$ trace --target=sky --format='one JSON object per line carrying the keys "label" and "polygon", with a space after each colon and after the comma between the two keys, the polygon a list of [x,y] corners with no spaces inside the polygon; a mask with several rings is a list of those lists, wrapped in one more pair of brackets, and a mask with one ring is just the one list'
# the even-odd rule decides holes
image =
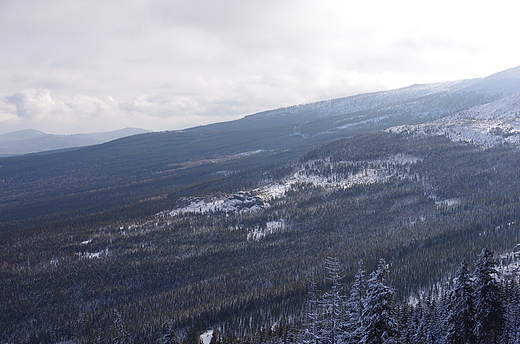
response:
{"label": "sky", "polygon": [[383,0],[133,0],[0,0],[0,134],[21,129],[36,129],[52,134],[68,134],[107,131],[128,127],[137,127],[156,131],[181,129],[211,123],[231,120],[269,109],[424,83],[483,77],[520,65],[520,46],[518,42],[518,16],[514,1],[446,0],[427,1]]}

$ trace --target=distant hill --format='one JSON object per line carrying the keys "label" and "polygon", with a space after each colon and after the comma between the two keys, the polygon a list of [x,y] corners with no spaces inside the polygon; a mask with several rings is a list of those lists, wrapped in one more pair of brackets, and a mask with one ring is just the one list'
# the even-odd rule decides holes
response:
{"label": "distant hill", "polygon": [[102,143],[123,137],[149,132],[148,130],[136,128],[125,128],[123,129],[107,132],[90,133],[86,134],[60,135],[47,134],[38,130],[30,129],[11,132],[0,135],[0,157],[20,155],[54,150],[58,150],[79,147],[93,145]]}

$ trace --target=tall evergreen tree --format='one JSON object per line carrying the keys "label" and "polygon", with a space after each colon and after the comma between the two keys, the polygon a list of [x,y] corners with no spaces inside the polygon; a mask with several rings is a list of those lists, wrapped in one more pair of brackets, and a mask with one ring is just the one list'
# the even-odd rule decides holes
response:
{"label": "tall evergreen tree", "polygon": [[356,274],[354,280],[346,306],[345,317],[345,343],[359,343],[361,340],[362,323],[361,323],[363,308],[363,301],[365,297],[366,289],[366,274],[363,261],[358,262],[358,269]]}
{"label": "tall evergreen tree", "polygon": [[507,282],[507,288],[505,289],[506,317],[506,322],[504,332],[504,343],[520,344],[520,286],[519,281],[511,280]]}
{"label": "tall evergreen tree", "polygon": [[317,293],[316,282],[311,281],[311,289],[309,293],[309,300],[307,301],[305,309],[306,313],[306,319],[305,328],[302,339],[304,344],[319,344],[321,336],[319,323],[320,319],[318,298]]}
{"label": "tall evergreen tree", "polygon": [[362,344],[392,344],[396,343],[399,337],[397,315],[394,303],[395,293],[393,289],[385,285],[385,281],[384,277],[387,272],[387,266],[385,260],[381,259],[376,271],[372,273],[368,282],[366,296],[364,300],[362,316],[363,331],[362,332]]}
{"label": "tall evergreen tree", "polygon": [[474,344],[476,339],[474,334],[475,322],[475,311],[473,297],[474,290],[466,261],[463,260],[456,274],[455,285],[450,293],[448,307],[448,314],[446,328],[446,344]]}
{"label": "tall evergreen tree", "polygon": [[111,341],[111,342],[115,344],[119,344],[130,343],[130,334],[126,331],[123,320],[122,316],[118,309],[114,309],[115,317],[114,323],[115,327],[115,334]]}
{"label": "tall evergreen tree", "polygon": [[341,288],[343,285],[341,281],[341,267],[338,259],[334,257],[335,258],[327,258],[325,262],[325,266],[328,272],[328,278],[331,283],[331,290],[323,295],[323,304],[325,316],[324,327],[324,332],[322,338],[322,343],[338,344],[342,342],[344,324],[342,316],[344,308],[344,297]]}
{"label": "tall evergreen tree", "polygon": [[438,319],[438,310],[437,303],[429,293],[423,300],[422,298],[415,307],[414,318],[414,328],[413,336],[407,335],[408,338],[410,338],[409,342],[416,344],[436,344],[441,342],[444,343],[441,339],[441,331]]}
{"label": "tall evergreen tree", "polygon": [[502,301],[503,294],[499,285],[495,277],[497,273],[495,260],[493,258],[493,252],[487,249],[483,249],[478,258],[474,274],[475,280],[475,332],[478,344],[495,344],[500,342],[505,324],[505,308]]}

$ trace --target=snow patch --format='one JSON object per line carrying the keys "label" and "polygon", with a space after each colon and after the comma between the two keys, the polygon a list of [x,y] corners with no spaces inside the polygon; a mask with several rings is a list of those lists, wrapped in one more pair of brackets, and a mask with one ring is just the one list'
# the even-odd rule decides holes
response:
{"label": "snow patch", "polygon": [[211,341],[213,334],[214,330],[208,330],[200,335],[200,341],[204,344],[209,344]]}
{"label": "snow patch", "polygon": [[196,197],[182,198],[177,201],[178,207],[175,209],[168,212],[168,215],[173,216],[185,213],[200,213],[204,214],[212,212],[252,212],[259,211],[265,208],[269,205],[253,192],[241,192],[230,195],[224,194],[215,196],[210,198],[202,198]]}
{"label": "snow patch", "polygon": [[265,201],[268,201],[280,197],[284,196],[287,191],[289,190],[293,183],[285,181],[286,182],[278,182],[269,184],[254,190],[257,195]]}
{"label": "snow patch", "polygon": [[90,259],[96,259],[106,257],[110,254],[110,253],[107,247],[106,249],[98,252],[92,253],[88,252],[84,252],[76,253],[78,256]]}
{"label": "snow patch", "polygon": [[487,148],[504,145],[520,147],[520,93],[514,93],[508,97],[447,116],[432,122],[416,125],[407,125],[399,126],[387,129],[386,131],[400,134],[423,135],[442,135],[454,142],[461,142],[470,143]]}
{"label": "snow patch", "polygon": [[259,227],[261,226],[256,226],[252,231],[248,233],[247,238],[249,240],[258,240],[264,237],[269,234],[271,234],[284,229],[286,228],[285,221],[285,220],[281,219],[283,220],[273,221],[268,221],[266,224],[265,228]]}
{"label": "snow patch", "polygon": [[451,207],[456,205],[460,203],[461,201],[460,199],[456,198],[451,198],[453,199],[448,199],[437,201],[436,199],[435,203],[437,206],[438,207]]}
{"label": "snow patch", "polygon": [[[342,161],[328,164],[332,172],[335,168],[353,166],[358,168],[359,171],[347,174],[331,172],[330,176],[324,177],[320,172],[312,173],[314,161],[309,161],[287,181],[287,184],[304,183],[312,184],[316,186],[347,188],[356,185],[366,185],[378,183],[384,183],[397,176],[397,170],[388,167],[391,165],[400,165],[415,164],[422,161],[422,159],[414,156],[399,153],[385,159],[361,161]],[[407,174],[401,174],[399,178],[408,178]]]}
{"label": "snow patch", "polygon": [[452,121],[439,123],[439,122],[416,125],[413,126],[409,125],[390,128],[386,131],[402,134],[423,135],[442,135],[454,142],[470,143],[487,148],[505,145],[520,146],[520,120],[515,119],[497,120],[481,120],[462,119]]}

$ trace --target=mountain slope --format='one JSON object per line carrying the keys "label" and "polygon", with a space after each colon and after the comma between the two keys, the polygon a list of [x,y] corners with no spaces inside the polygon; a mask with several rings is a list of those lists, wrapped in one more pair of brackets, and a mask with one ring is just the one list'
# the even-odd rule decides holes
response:
{"label": "mountain slope", "polygon": [[[421,85],[414,85],[400,89],[370,93],[271,110],[248,116],[235,121],[209,125],[203,128],[208,130],[217,129],[258,128],[289,124],[296,126],[303,125],[309,122],[324,121],[323,130],[334,130],[351,128],[357,125],[359,133],[371,130],[363,124],[371,124],[392,118],[396,121],[422,121],[434,119],[444,115],[502,98],[516,92],[520,92],[520,67],[516,67],[495,74],[485,78]],[[320,133],[309,131],[309,135]],[[333,120],[325,119],[333,116]],[[411,119],[410,115],[416,118]]]}
{"label": "mountain slope", "polygon": [[406,125],[388,129],[388,131],[399,133],[404,133],[416,135],[443,135],[455,142],[467,142],[487,147],[508,145],[520,147],[520,91],[493,102],[471,108],[427,123],[416,125]]}
{"label": "mountain slope", "polygon": [[32,217],[52,222],[54,218],[64,219],[85,216],[100,217],[100,213],[109,215],[112,211],[123,212],[122,216],[145,214],[142,199],[159,200],[146,202],[147,206],[156,210],[197,189],[202,193],[214,188],[213,183],[228,183],[229,177],[235,181],[233,188],[241,188],[253,174],[260,173],[270,166],[287,162],[297,158],[307,151],[333,140],[386,129],[397,125],[425,123],[520,91],[520,66],[486,78],[425,85],[416,85],[397,90],[372,93],[263,112],[239,120],[176,131],[146,134],[124,138],[101,145],[76,149],[72,152],[63,152],[42,156],[27,156],[0,159],[0,226],[11,226],[16,221],[30,222]]}
{"label": "mountain slope", "polygon": [[148,132],[148,130],[133,128],[126,128],[109,132],[92,133],[88,134],[58,135],[48,134],[35,130],[23,130],[0,135],[0,157],[2,157],[47,151],[65,149],[85,146],[98,144],[120,138],[143,133]]}

